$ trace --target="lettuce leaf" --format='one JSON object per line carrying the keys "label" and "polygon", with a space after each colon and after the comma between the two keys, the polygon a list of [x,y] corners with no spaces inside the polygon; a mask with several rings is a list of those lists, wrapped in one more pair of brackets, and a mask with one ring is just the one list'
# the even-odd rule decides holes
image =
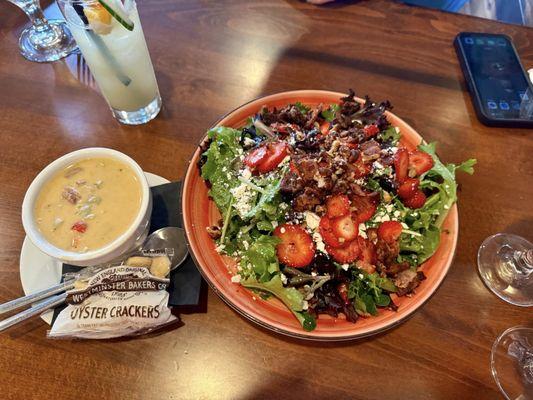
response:
{"label": "lettuce leaf", "polygon": [[455,174],[459,170],[470,174],[474,172],[473,167],[476,163],[476,159],[470,159],[458,165],[452,164],[444,165],[437,156],[435,151],[436,143],[422,144],[417,148],[427,153],[433,158],[434,166],[420,177],[420,187],[434,192],[427,199],[423,207],[415,210],[407,208],[396,198],[395,207],[402,210],[404,221],[409,227],[401,236],[399,261],[407,261],[415,266],[420,264],[433,255],[440,243],[440,229],[450,209],[457,200],[457,186]]}

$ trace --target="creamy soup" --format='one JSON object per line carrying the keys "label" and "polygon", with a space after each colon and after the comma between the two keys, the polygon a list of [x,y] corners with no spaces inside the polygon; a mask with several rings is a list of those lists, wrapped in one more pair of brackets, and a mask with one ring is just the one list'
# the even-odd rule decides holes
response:
{"label": "creamy soup", "polygon": [[109,158],[87,158],[79,161],[65,168],[44,184],[37,198],[34,210],[34,217],[41,233],[50,243],[61,249],[78,252],[84,252],[101,248],[115,240],[130,227],[139,211],[142,197],[141,185],[136,174],[129,166],[115,159]]}

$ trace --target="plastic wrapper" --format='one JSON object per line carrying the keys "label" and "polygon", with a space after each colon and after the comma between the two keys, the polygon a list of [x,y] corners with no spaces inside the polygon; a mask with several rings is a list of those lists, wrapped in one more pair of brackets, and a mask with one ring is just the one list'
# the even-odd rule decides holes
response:
{"label": "plastic wrapper", "polygon": [[166,290],[170,282],[168,276],[170,269],[169,249],[159,251],[146,251],[135,254],[120,263],[83,269],[78,273],[65,276],[65,279],[75,279],[75,288],[67,292],[66,307],[59,314],[52,327],[47,333],[48,338],[70,338],[103,339],[146,334],[176,321],[168,305],[169,294]]}

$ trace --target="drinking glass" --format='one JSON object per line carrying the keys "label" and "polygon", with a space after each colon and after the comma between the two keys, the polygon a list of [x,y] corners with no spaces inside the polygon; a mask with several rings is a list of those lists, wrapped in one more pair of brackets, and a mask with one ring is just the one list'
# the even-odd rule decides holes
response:
{"label": "drinking glass", "polygon": [[63,58],[77,49],[76,43],[65,23],[59,20],[47,20],[44,16],[38,0],[8,0],[23,10],[31,21],[32,25],[24,30],[21,34],[19,40],[19,45],[21,53],[25,58],[31,61],[42,62],[50,62]]}
{"label": "drinking glass", "polygon": [[148,122],[159,113],[162,103],[156,79],[140,21],[135,1],[127,0],[123,3],[119,0],[98,1],[94,0],[58,0],[58,4],[99,88],[108,103],[115,118],[121,123],[134,125]]}
{"label": "drinking glass", "polygon": [[507,400],[524,400],[533,399],[533,328],[518,326],[507,330],[498,337],[494,343],[491,354],[491,367],[493,376],[499,388]]}
{"label": "drinking glass", "polygon": [[524,238],[516,235],[503,233],[499,233],[489,237],[483,242],[478,251],[478,269],[482,279],[488,288],[500,298],[514,305],[527,307],[528,306],[533,306],[533,244]]}

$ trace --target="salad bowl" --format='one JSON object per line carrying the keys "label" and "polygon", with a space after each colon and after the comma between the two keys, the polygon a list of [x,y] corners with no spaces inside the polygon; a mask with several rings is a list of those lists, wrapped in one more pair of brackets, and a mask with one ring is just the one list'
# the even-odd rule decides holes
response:
{"label": "salad bowl", "polygon": [[[236,263],[233,258],[219,254],[216,250],[216,244],[208,234],[206,227],[216,224],[221,216],[215,204],[208,196],[208,187],[200,175],[198,165],[202,152],[200,146],[193,155],[185,177],[182,194],[182,209],[184,225],[191,253],[201,273],[215,293],[223,299],[229,306],[248,319],[275,332],[297,338],[324,341],[335,341],[355,339],[372,335],[394,327],[404,321],[423,305],[436,291],[444,279],[453,259],[457,241],[458,229],[458,212],[455,204],[451,207],[443,224],[439,246],[433,256],[418,268],[427,276],[412,296],[395,297],[394,301],[398,307],[397,311],[381,309],[376,317],[361,318],[355,323],[349,322],[341,315],[335,318],[328,315],[322,315],[318,317],[316,329],[312,331],[305,331],[289,310],[275,298],[263,299],[258,295],[231,280],[236,270]],[[239,128],[245,125],[248,118],[256,114],[263,106],[280,108],[290,103],[300,102],[305,105],[315,106],[321,103],[325,104],[336,103],[346,94],[334,92],[315,90],[300,90],[275,94],[257,99],[243,105],[223,117],[215,126]],[[413,151],[423,140],[417,132],[399,117],[387,111],[386,116],[391,125],[399,128],[402,135],[401,144]]]}

